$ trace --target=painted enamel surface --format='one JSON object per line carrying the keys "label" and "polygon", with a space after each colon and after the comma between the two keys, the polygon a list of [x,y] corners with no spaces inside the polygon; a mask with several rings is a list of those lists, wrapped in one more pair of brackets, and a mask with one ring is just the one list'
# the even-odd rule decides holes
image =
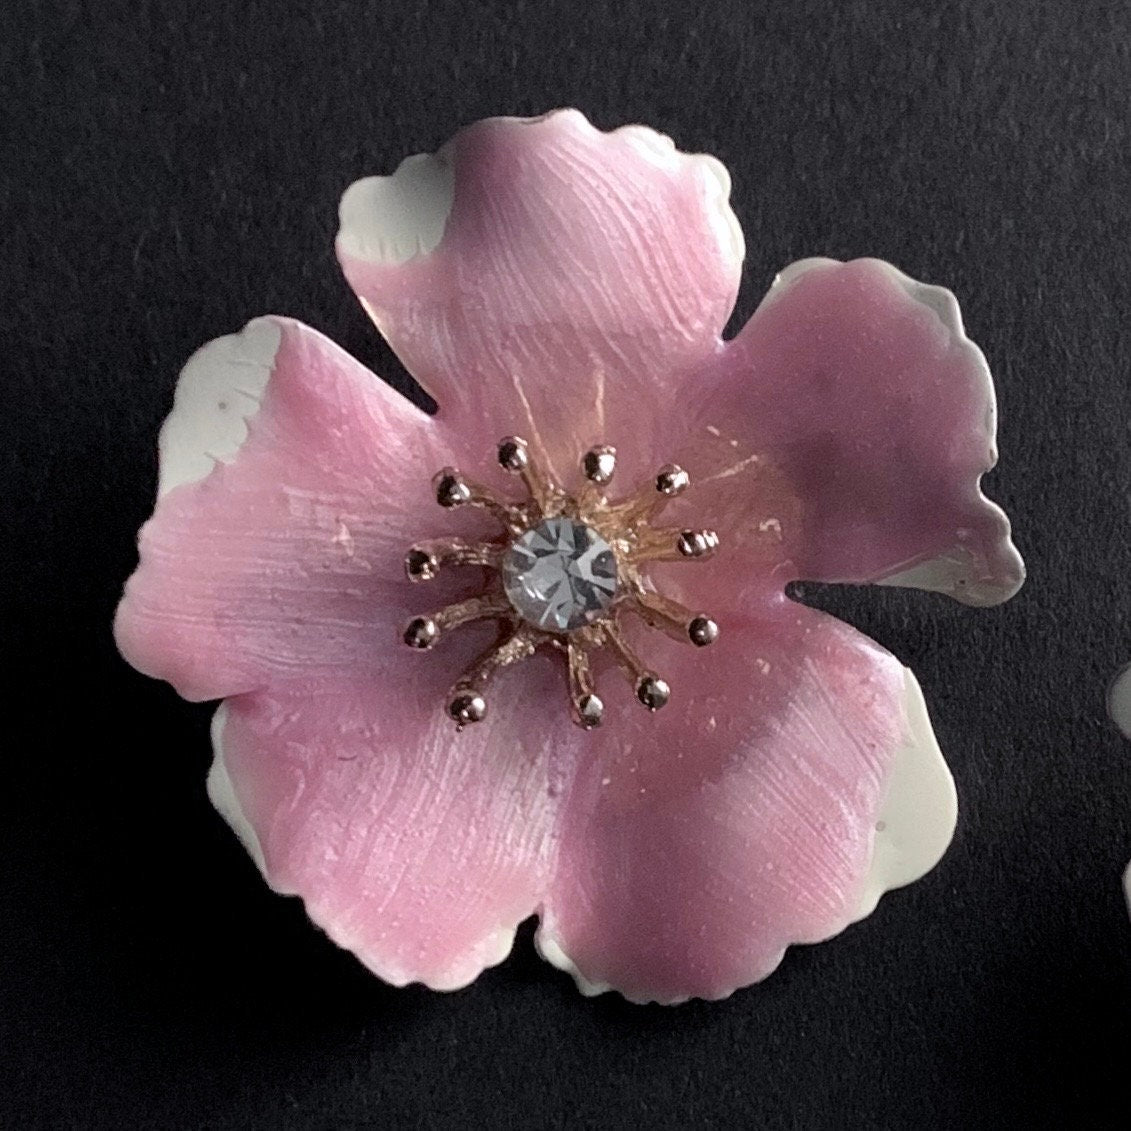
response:
{"label": "painted enamel surface", "polygon": [[176,387],[173,408],[159,435],[158,497],[163,496],[178,485],[203,479],[218,462],[231,462],[247,437],[247,421],[257,413],[281,343],[281,328],[270,318],[257,318],[240,332],[217,339],[200,348],[183,369]]}
{"label": "painted enamel surface", "polygon": [[439,419],[453,422],[465,435],[481,437],[484,452],[502,435],[519,433],[538,446],[560,477],[567,476],[579,454],[606,434],[632,436],[622,455],[643,475],[662,448],[663,414],[638,411],[641,404],[666,407],[685,387],[682,382],[716,346],[737,294],[743,253],[742,236],[728,204],[729,177],[715,158],[680,154],[668,139],[637,126],[602,134],[575,111],[562,111],[538,120],[494,119],[468,127],[442,150],[441,159],[454,170],[455,192],[442,239],[431,252],[405,264],[356,254],[356,248],[382,243],[372,230],[380,218],[343,207],[337,250],[348,280],[407,367],[439,403]]}
{"label": "painted enamel surface", "polygon": [[[143,672],[167,680],[189,699],[220,699],[282,680],[320,686],[351,673],[366,671],[377,677],[402,657],[373,643],[391,640],[409,607],[399,560],[431,504],[427,478],[414,473],[417,458],[443,463],[453,459],[443,429],[320,334],[289,319],[256,320],[245,331],[204,348],[185,368],[193,396],[178,396],[160,445],[162,494],[158,510],[139,535],[141,566],[128,583],[116,624],[117,641],[125,657]],[[256,415],[238,421],[245,437],[237,460],[231,459],[232,415],[218,404],[243,405],[237,389],[268,365],[270,373]],[[198,429],[212,420],[218,426],[212,443]],[[217,411],[209,413],[200,389],[216,397]],[[208,469],[201,479],[185,477]]]}
{"label": "painted enamel surface", "polygon": [[[455,988],[507,954],[517,922],[539,913],[538,948],[590,993],[610,987],[640,1001],[722,996],[771,972],[787,945],[824,939],[872,911],[882,892],[918,878],[942,856],[955,824],[955,794],[913,675],[852,628],[786,600],[782,589],[793,578],[923,584],[979,605],[1007,598],[1022,578],[1003,514],[980,494],[979,476],[993,464],[994,399],[983,357],[966,339],[952,298],[875,261],[806,261],[786,271],[734,343],[719,339],[736,291],[743,249],[722,167],[638,126],[601,134],[574,111],[527,121],[501,119],[470,126],[435,158],[415,158],[346,192],[338,248],[347,276],[393,347],[441,405],[429,419],[315,331],[285,319],[264,320],[203,350],[188,366],[161,444],[161,502],[140,538],[141,563],[118,610],[117,639],[128,660],[192,698],[227,698],[216,719],[209,793],[277,890],[302,896],[314,921],[386,980]],[[588,734],[569,725],[555,661],[542,657],[501,676],[490,721],[457,736],[441,710],[447,686],[487,638],[472,629],[426,659],[403,653],[396,629],[405,616],[461,592],[458,577],[422,595],[403,581],[402,552],[436,525],[427,480],[446,463],[490,479],[487,457],[500,436],[517,431],[544,449],[562,476],[592,442],[616,443],[626,479],[678,451],[697,484],[686,505],[724,532],[723,552],[678,593],[706,592],[724,633],[705,657],[667,640],[650,646],[675,692],[665,711],[651,717],[624,692],[609,696],[605,726]]]}
{"label": "painted enamel surface", "polygon": [[697,413],[702,436],[721,432],[731,443],[735,462],[751,457],[774,467],[801,504],[781,538],[792,578],[831,582],[880,582],[941,591],[971,605],[992,605],[1012,597],[1024,579],[1023,563],[1012,544],[1007,516],[981,493],[981,476],[996,464],[996,409],[992,382],[982,353],[965,336],[954,297],[941,288],[919,285],[884,262],[864,259],[846,263],[819,259],[803,261],[782,272],[769,294],[734,341],[719,355]]}

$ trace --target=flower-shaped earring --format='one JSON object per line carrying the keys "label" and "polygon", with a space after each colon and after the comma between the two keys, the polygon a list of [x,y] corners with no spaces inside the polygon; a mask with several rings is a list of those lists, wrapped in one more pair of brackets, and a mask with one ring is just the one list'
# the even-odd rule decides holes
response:
{"label": "flower-shaped earring", "polygon": [[496,119],[470,126],[436,155],[410,158],[391,176],[358,181],[343,197],[338,252],[348,280],[376,325],[440,408],[425,415],[312,328],[267,317],[203,348],[187,365],[161,439],[159,497],[116,620],[117,641],[128,661],[194,699],[218,699],[210,793],[276,890],[301,896],[313,920],[384,979],[454,989],[507,955],[519,921],[538,914],[537,946],[589,993],[613,987],[635,1001],[720,997],[773,971],[788,944],[823,940],[870,912],[884,891],[922,876],[944,852],[955,822],[954,794],[913,675],[856,630],[785,596],[792,579],[919,586],[980,606],[1008,599],[1024,576],[1004,515],[978,488],[995,459],[993,390],[983,357],[965,336],[954,298],[876,261],[803,260],[784,271],[738,337],[722,341],[745,254],[723,167],[639,126],[601,133],[573,110],[532,120]]}

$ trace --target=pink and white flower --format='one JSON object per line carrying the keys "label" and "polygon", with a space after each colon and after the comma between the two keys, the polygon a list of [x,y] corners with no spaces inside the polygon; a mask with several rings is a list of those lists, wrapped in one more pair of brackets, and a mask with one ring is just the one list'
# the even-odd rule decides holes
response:
{"label": "pink and white flower", "polygon": [[[408,158],[392,176],[358,181],[343,196],[338,251],[347,279],[393,349],[440,406],[427,416],[315,330],[286,318],[266,317],[204,347],[187,365],[161,439],[160,494],[114,626],[123,656],[192,700],[218,699],[210,793],[276,891],[301,896],[313,920],[386,981],[456,989],[508,954],[518,922],[537,913],[539,950],[590,993],[613,987],[635,1001],[721,997],[772,972],[789,944],[824,940],[870,912],[883,892],[919,877],[942,856],[955,824],[954,792],[914,677],[894,657],[850,627],[784,596],[792,579],[910,585],[986,606],[1009,598],[1024,578],[1005,515],[981,494],[979,480],[996,461],[994,392],[983,356],[965,336],[954,297],[877,261],[804,260],[785,270],[736,339],[723,342],[745,251],[723,167],[639,126],[599,133],[575,110],[531,120],[496,119],[473,124],[435,155]],[[644,479],[669,458],[686,467],[697,487],[672,505],[724,534],[713,562],[663,573],[664,591],[713,613],[723,634],[704,654],[651,634],[647,647],[674,687],[671,704],[654,716],[610,685],[603,727],[586,733],[570,724],[559,658],[540,655],[500,674],[489,720],[458,735],[443,710],[445,692],[485,638],[470,627],[425,658],[402,648],[399,629],[423,599],[402,575],[404,549],[438,527],[428,478],[449,463],[504,483],[487,458],[501,435],[521,433],[562,480],[592,443],[616,444],[622,477]],[[467,576],[437,579],[447,596],[466,594]],[[468,533],[481,533],[482,516],[458,515]]]}

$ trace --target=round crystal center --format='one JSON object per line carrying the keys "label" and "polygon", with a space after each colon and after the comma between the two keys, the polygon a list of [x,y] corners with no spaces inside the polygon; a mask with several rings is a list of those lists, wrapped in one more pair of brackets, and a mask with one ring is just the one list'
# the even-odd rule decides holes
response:
{"label": "round crystal center", "polygon": [[567,632],[592,622],[606,610],[615,596],[617,585],[616,559],[610,546],[593,528],[568,518],[554,517],[543,521],[525,532],[513,542],[504,556],[501,569],[503,584],[510,602],[524,619],[548,632]]}

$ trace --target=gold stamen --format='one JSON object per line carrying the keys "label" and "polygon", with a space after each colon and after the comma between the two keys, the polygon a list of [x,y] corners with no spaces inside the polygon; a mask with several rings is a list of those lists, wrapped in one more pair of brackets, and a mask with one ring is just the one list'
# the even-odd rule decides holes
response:
{"label": "gold stamen", "polygon": [[511,533],[519,533],[527,526],[528,516],[524,507],[519,504],[513,504],[499,498],[491,488],[468,479],[454,467],[444,467],[433,479],[433,486],[438,504],[447,509],[467,506],[487,511],[500,520]]}
{"label": "gold stamen", "polygon": [[716,531],[705,529],[701,530],[665,528],[655,529],[648,528],[637,532],[632,542],[628,557],[630,562],[634,564],[649,562],[669,562],[687,560],[704,560],[712,556],[720,545]]}
{"label": "gold stamen", "polygon": [[685,492],[691,483],[688,473],[676,464],[666,464],[660,468],[652,481],[640,487],[626,500],[609,506],[608,515],[611,520],[627,530],[652,523],[663,511],[670,502]]}
{"label": "gold stamen", "polygon": [[413,648],[427,650],[434,646],[443,632],[479,620],[513,615],[514,610],[503,594],[489,593],[469,598],[449,605],[433,614],[415,617],[406,625],[403,635],[404,642]]}
{"label": "gold stamen", "polygon": [[603,717],[603,702],[595,693],[588,652],[582,644],[571,641],[568,644],[568,664],[571,702],[574,721],[586,730],[600,725]]}
{"label": "gold stamen", "polygon": [[[405,559],[406,576],[413,582],[432,580],[443,566],[476,565],[498,573],[485,593],[452,604],[432,614],[413,618],[404,629],[404,642],[415,649],[431,649],[446,631],[479,620],[498,619],[501,637],[469,667],[452,688],[446,709],[459,730],[486,717],[488,710],[486,691],[498,670],[524,660],[540,649],[555,649],[566,656],[573,722],[587,729],[601,724],[604,706],[595,689],[591,665],[593,653],[606,648],[629,679],[639,702],[653,713],[670,701],[668,682],[646,667],[624,636],[618,618],[622,609],[637,614],[648,626],[700,647],[714,643],[720,632],[715,620],[651,589],[637,567],[645,563],[707,558],[718,548],[718,536],[711,530],[653,528],[653,519],[689,486],[689,475],[676,464],[663,465],[651,482],[623,501],[610,503],[604,491],[616,471],[616,450],[606,445],[593,446],[580,458],[581,490],[568,496],[534,456],[523,437],[503,438],[497,449],[498,464],[524,482],[528,498],[513,503],[449,466],[433,479],[437,502],[445,508],[474,507],[490,512],[504,524],[510,538],[474,540],[455,537],[421,542],[411,547]],[[590,530],[563,530],[562,538],[578,538],[577,546],[542,547],[540,553],[561,553],[573,567],[581,558],[580,543],[592,535],[600,539],[616,560],[615,586],[602,604],[589,607],[595,618],[567,632],[542,629],[538,604],[526,609],[509,573],[505,591],[502,582],[513,540],[555,516]]]}
{"label": "gold stamen", "polygon": [[449,538],[418,543],[410,549],[405,558],[405,572],[410,581],[417,582],[433,580],[442,566],[480,566],[497,569],[507,546],[501,543],[484,541],[474,542],[459,538]]}
{"label": "gold stamen", "polygon": [[646,668],[634,651],[624,638],[617,623],[611,622],[603,626],[603,635],[618,665],[633,684],[634,690],[638,700],[651,711],[657,710],[666,704],[670,695],[670,689],[665,681],[655,673]]}
{"label": "gold stamen", "polygon": [[554,484],[536,459],[531,456],[527,441],[520,436],[510,436],[501,441],[498,447],[498,461],[505,469],[520,476],[538,511],[545,515],[553,510],[562,493]]}
{"label": "gold stamen", "polygon": [[700,647],[714,643],[718,636],[718,626],[712,619],[704,614],[696,614],[679,602],[653,591],[638,586],[634,592],[635,601],[625,603],[626,610],[634,612],[650,626],[663,632],[673,639],[682,642],[690,641]]}
{"label": "gold stamen", "polygon": [[525,659],[533,654],[537,646],[537,634],[527,626],[519,625],[500,642],[482,654],[464,673],[453,687],[449,697],[448,711],[460,731],[468,724],[481,721],[487,712],[487,702],[484,693],[493,678],[500,669]]}

